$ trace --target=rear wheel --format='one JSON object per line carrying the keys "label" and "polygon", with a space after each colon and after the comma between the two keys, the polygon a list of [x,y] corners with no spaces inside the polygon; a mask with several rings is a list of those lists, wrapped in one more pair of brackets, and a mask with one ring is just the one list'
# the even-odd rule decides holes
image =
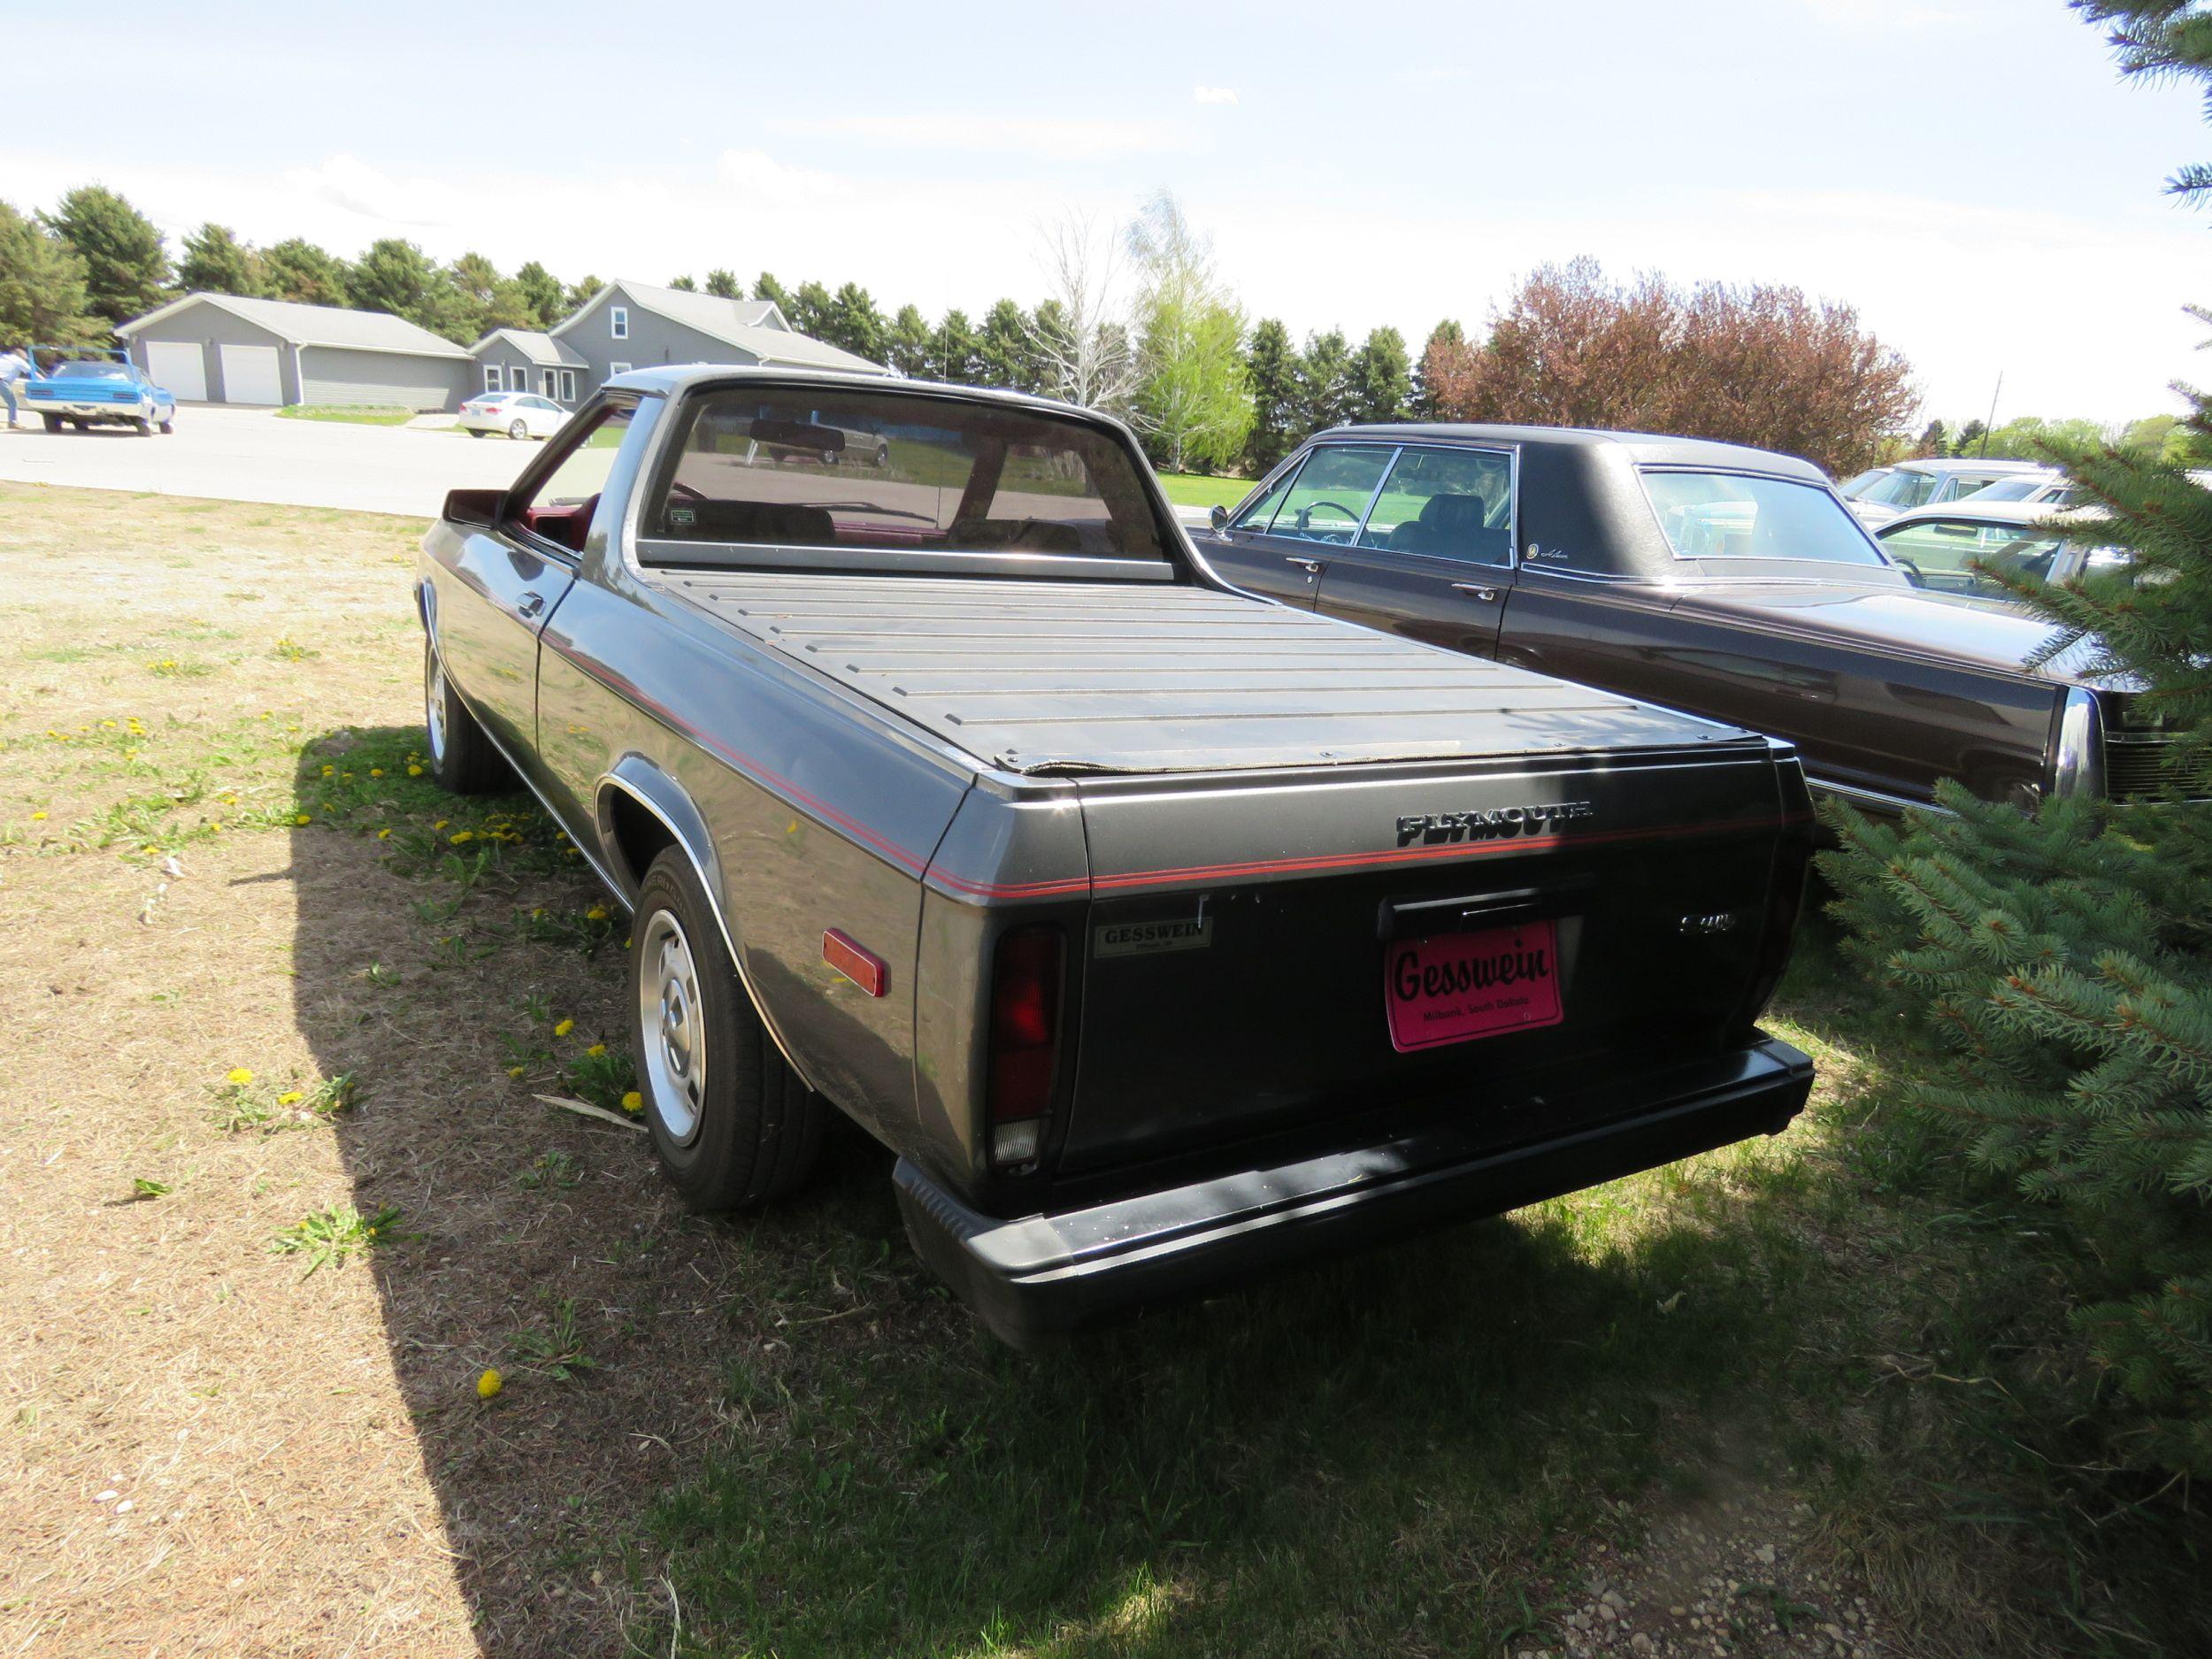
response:
{"label": "rear wheel", "polygon": [[683,853],[670,847],[654,861],[641,887],[635,910],[632,951],[633,1036],[643,1112],[662,1168],[690,1209],[703,1213],[758,1205],[787,1193],[804,1179],[817,1159],[826,1107],[797,1079],[771,1039],[735,971],[704,889]]}
{"label": "rear wheel", "polygon": [[480,439],[487,435],[486,432],[481,428],[473,427],[466,429],[471,438]]}
{"label": "rear wheel", "polygon": [[506,765],[448,679],[434,644],[425,639],[425,727],[430,772],[435,782],[450,792],[465,795],[498,790],[510,781]]}
{"label": "rear wheel", "polygon": [[50,434],[58,434],[63,428],[62,418],[53,413],[42,413],[42,419],[44,430]]}

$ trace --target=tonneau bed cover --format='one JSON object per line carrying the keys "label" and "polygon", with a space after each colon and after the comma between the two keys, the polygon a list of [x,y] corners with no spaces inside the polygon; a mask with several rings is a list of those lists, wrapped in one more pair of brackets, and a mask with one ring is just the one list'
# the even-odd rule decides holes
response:
{"label": "tonneau bed cover", "polygon": [[1026,774],[1210,771],[1666,747],[1744,739],[1739,731],[1617,695],[1217,591],[1181,586],[973,579],[658,572],[667,588],[741,634],[808,664],[995,768]]}

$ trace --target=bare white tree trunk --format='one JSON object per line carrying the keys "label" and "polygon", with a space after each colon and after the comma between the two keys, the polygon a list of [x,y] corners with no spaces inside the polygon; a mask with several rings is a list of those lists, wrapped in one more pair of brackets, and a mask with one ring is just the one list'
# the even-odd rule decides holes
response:
{"label": "bare white tree trunk", "polygon": [[1132,335],[1120,311],[1121,237],[1111,227],[1101,227],[1094,215],[1071,211],[1039,228],[1039,261],[1047,279],[1047,300],[1056,306],[1056,316],[1047,320],[1042,309],[1025,317],[1025,330],[1044,369],[1046,393],[1064,401],[1118,414],[1127,411],[1141,373],[1129,343]]}

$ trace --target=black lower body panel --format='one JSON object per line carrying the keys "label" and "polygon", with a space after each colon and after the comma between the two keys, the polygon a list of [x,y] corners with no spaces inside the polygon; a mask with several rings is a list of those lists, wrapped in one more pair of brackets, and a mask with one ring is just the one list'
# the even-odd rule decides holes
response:
{"label": "black lower body panel", "polygon": [[1585,1127],[1502,1148],[1485,1141],[1479,1125],[1448,1125],[1271,1167],[1256,1168],[1057,1213],[1005,1219],[979,1214],[904,1158],[894,1179],[906,1227],[920,1254],[1000,1337],[1018,1346],[1103,1323],[1160,1302],[1216,1291],[1298,1262],[1327,1256],[1423,1228],[1497,1214],[1786,1126],[1806,1103],[1813,1079],[1811,1060],[1787,1044],[1766,1037],[1735,1053],[1592,1088],[1570,1114]]}

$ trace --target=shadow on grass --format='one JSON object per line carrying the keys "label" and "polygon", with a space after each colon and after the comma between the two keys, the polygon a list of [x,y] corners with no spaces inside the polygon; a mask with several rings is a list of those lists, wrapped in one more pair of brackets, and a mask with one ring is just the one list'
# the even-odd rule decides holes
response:
{"label": "shadow on grass", "polygon": [[[388,1340],[484,1652],[613,1651],[626,1634],[657,1650],[849,1655],[976,1653],[1468,1653],[1540,1628],[1555,1586],[1617,1520],[1607,1502],[1661,1476],[1694,1484],[1708,1455],[1692,1424],[1743,1420],[1747,1443],[1766,1440],[1770,1409],[1746,1385],[1784,1364],[1816,1256],[1786,1221],[1801,1176],[1788,1145],[1655,1175],[1328,1266],[1035,1357],[1016,1356],[986,1339],[910,1256],[889,1191],[889,1159],[856,1131],[837,1134],[823,1176],[766,1217],[707,1222],[682,1215],[650,1169],[642,1138],[546,1110],[508,1071],[515,1033],[562,1011],[618,1042],[625,975],[618,936],[593,954],[548,946],[532,910],[576,911],[599,897],[522,801],[451,802],[404,774],[414,732],[391,729],[326,735],[303,750],[297,784],[311,825],[295,833],[300,1018],[326,1075],[357,1073],[365,1104],[336,1122],[358,1210],[399,1205],[405,1240],[373,1252]],[[512,1356],[569,1304],[583,1362],[561,1377]],[[512,1380],[494,1408],[473,1397],[478,1367],[506,1363]],[[526,833],[479,860],[487,826],[519,822]],[[576,1177],[527,1180],[557,1150]]]}

